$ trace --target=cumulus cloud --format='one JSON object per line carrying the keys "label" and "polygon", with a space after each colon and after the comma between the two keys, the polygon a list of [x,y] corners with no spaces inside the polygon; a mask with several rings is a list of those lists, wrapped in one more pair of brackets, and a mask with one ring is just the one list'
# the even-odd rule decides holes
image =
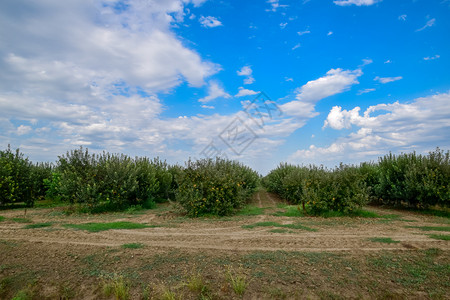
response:
{"label": "cumulus cloud", "polygon": [[239,97],[255,95],[259,93],[256,91],[251,90],[243,88],[244,87],[239,87],[239,91],[235,96],[235,97]]}
{"label": "cumulus cloud", "polygon": [[[150,148],[156,152],[165,150],[165,138],[158,131],[160,116],[164,108],[156,94],[169,90],[183,83],[198,87],[204,85],[207,78],[220,70],[219,66],[203,59],[193,50],[188,48],[171,30],[173,25],[183,21],[185,5],[192,4],[196,7],[205,1],[173,0],[148,2],[143,0],[130,1],[125,8],[118,10],[112,1],[84,1],[68,0],[63,2],[45,1],[34,2],[19,0],[0,2],[0,104],[4,120],[0,120],[0,139],[18,145],[24,149],[38,149],[52,151],[47,157],[54,157],[65,152],[67,145],[90,145],[94,148],[118,151],[125,146],[144,149]],[[19,134],[29,133],[31,127],[27,123],[33,124],[34,136],[25,141],[18,138]],[[9,120],[25,122],[21,128],[11,128]]]}
{"label": "cumulus cloud", "polygon": [[391,82],[397,81],[403,79],[403,77],[402,76],[392,77],[382,77],[376,76],[374,79],[374,81],[377,81],[383,84],[385,84]]}
{"label": "cumulus cloud", "polygon": [[250,66],[245,66],[241,68],[241,69],[237,71],[237,75],[241,76],[245,76],[248,77],[244,79],[244,84],[251,84],[255,82],[255,80],[253,76],[252,75],[253,70],[252,70]]}
{"label": "cumulus cloud", "polygon": [[217,18],[210,16],[206,16],[208,17],[201,16],[199,20],[203,27],[211,28],[220,26],[224,26],[223,25]]}
{"label": "cumulus cloud", "polygon": [[230,95],[224,91],[223,87],[219,85],[220,84],[216,81],[213,80],[209,82],[208,91],[208,95],[198,100],[199,102],[206,103],[214,100],[218,98],[229,98],[232,96]]}
{"label": "cumulus cloud", "polygon": [[381,0],[334,0],[336,1],[332,1],[337,5],[342,6],[348,6],[352,5],[361,6],[369,6],[377,3],[383,1]]}
{"label": "cumulus cloud", "polygon": [[339,68],[337,69],[332,69],[327,72],[325,76],[308,82],[304,85],[296,90],[296,100],[286,103],[281,106],[282,111],[289,115],[304,118],[308,118],[316,116],[318,113],[314,109],[316,102],[327,97],[346,91],[353,85],[359,83],[357,78],[362,75],[361,69],[351,70],[343,70]]}
{"label": "cumulus cloud", "polygon": [[428,20],[426,24],[422,27],[416,30],[416,32],[422,31],[423,30],[429,27],[432,27],[435,23],[436,19],[434,18],[429,20]]}
{"label": "cumulus cloud", "polygon": [[323,128],[328,127],[339,130],[356,125],[358,129],[344,137],[339,138],[329,146],[319,147],[312,145],[307,149],[298,150],[290,156],[290,160],[297,162],[307,161],[309,162],[313,160],[323,162],[327,160],[337,163],[343,160],[348,162],[371,159],[390,151],[395,152],[416,150],[421,151],[429,151],[429,145],[444,147],[449,147],[450,135],[450,92],[415,99],[410,103],[393,103],[370,106],[361,116],[359,106],[349,110],[344,110],[340,107],[332,107]]}

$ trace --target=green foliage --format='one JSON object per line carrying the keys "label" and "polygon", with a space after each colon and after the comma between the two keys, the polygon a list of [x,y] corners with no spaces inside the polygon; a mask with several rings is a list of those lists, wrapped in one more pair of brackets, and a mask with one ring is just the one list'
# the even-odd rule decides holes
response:
{"label": "green foliage", "polygon": [[269,173],[263,181],[263,182],[269,190],[277,193],[282,197],[294,204],[302,204],[302,208],[310,214],[319,215],[332,211],[339,212],[346,214],[351,214],[361,208],[367,202],[368,196],[368,192],[364,180],[364,176],[359,172],[357,168],[343,165],[333,170],[328,170],[322,167],[311,166],[307,167],[294,166],[284,164]]}
{"label": "green foliage", "polygon": [[33,178],[32,174],[33,170],[33,164],[17,149],[14,153],[11,149],[9,145],[5,151],[0,151],[0,206],[21,202],[23,202],[28,206],[32,206],[34,199],[32,198],[33,194]]}
{"label": "green foliage", "polygon": [[381,199],[384,204],[399,206],[405,206],[419,208],[428,208],[429,206],[438,205],[444,207],[450,207],[450,151],[444,152],[437,148],[434,152],[430,152],[428,156],[418,155],[415,153],[396,155],[390,154],[380,158],[378,166],[379,170],[379,183],[374,186],[376,196]]}
{"label": "green foliage", "polygon": [[176,193],[176,199],[184,209],[189,216],[194,217],[205,215],[216,215],[220,216],[229,215],[235,212],[235,210],[243,206],[255,191],[259,181],[259,177],[257,173],[249,168],[237,162],[217,158],[216,160],[206,159],[195,161],[196,162],[189,161],[178,180],[178,189]]}
{"label": "green foliage", "polygon": [[81,206],[81,211],[92,212],[98,212],[116,210],[123,210],[131,206],[139,205],[144,208],[154,208],[156,200],[167,199],[172,182],[172,175],[168,170],[167,163],[156,159],[152,161],[145,157],[133,159],[125,155],[105,153],[97,154],[90,154],[87,149],[80,148],[69,152],[64,156],[59,157],[56,172],[52,174],[52,179],[46,182],[48,196],[54,198],[63,200]]}

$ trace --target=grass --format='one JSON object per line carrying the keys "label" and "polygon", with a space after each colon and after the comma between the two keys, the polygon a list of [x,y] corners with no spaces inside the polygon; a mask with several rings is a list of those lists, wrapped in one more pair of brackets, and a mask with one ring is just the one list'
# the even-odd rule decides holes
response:
{"label": "grass", "polygon": [[429,234],[428,236],[431,238],[440,240],[449,241],[450,239],[450,235],[440,234]]}
{"label": "grass", "polygon": [[275,229],[269,230],[269,232],[276,233],[285,233],[289,231],[287,229],[277,228]]}
{"label": "grass", "polygon": [[140,243],[127,243],[129,244],[124,244],[123,243],[122,248],[129,249],[136,249],[143,248],[144,246],[144,244]]}
{"label": "grass", "polygon": [[367,240],[373,241],[371,242],[386,243],[390,244],[393,243],[398,243],[401,241],[392,240],[392,238],[384,237],[373,237],[375,238],[370,238]]}
{"label": "grass", "polygon": [[250,205],[248,205],[236,213],[236,215],[241,216],[252,216],[265,214],[264,213],[265,208],[261,208],[256,206]]}
{"label": "grass", "polygon": [[4,221],[6,218],[4,216],[0,216],[0,222]]}
{"label": "grass", "polygon": [[103,292],[106,297],[111,297],[109,296],[114,295],[115,299],[120,300],[126,300],[130,299],[130,284],[129,282],[125,280],[123,276],[114,275],[113,277],[103,281]]}
{"label": "grass", "polygon": [[233,290],[237,295],[242,296],[247,288],[248,284],[246,276],[241,274],[237,274],[233,271],[231,267],[229,267],[226,274],[226,278],[230,284]]}
{"label": "grass", "polygon": [[243,225],[242,228],[248,229],[252,229],[258,227],[276,227],[281,228],[300,229],[310,231],[317,231],[317,229],[312,228],[299,224],[300,223],[294,224],[282,224],[275,222],[258,222],[256,223],[247,225]]}
{"label": "grass", "polygon": [[414,228],[419,229],[423,231],[439,231],[450,232],[450,226],[408,226],[405,228]]}
{"label": "grass", "polygon": [[52,223],[36,223],[34,224],[30,224],[25,226],[24,228],[26,229],[30,229],[43,228],[52,226]]}
{"label": "grass", "polygon": [[198,273],[190,276],[185,284],[190,291],[194,292],[199,294],[199,298],[202,299],[207,299],[209,298],[210,290],[207,283],[204,278],[200,273]]}
{"label": "grass", "polygon": [[306,216],[300,207],[301,206],[293,205],[286,205],[282,204],[281,206],[280,204],[276,206],[284,209],[287,211],[278,211],[274,213],[275,216],[279,216],[296,217],[301,217]]}
{"label": "grass", "polygon": [[66,224],[63,226],[70,228],[81,230],[85,230],[91,232],[97,232],[109,230],[114,229],[140,229],[144,228],[157,227],[153,225],[148,225],[139,223],[125,222],[111,222],[109,223],[94,223],[72,224]]}
{"label": "grass", "polygon": [[17,218],[12,218],[11,220],[17,223],[32,223],[32,220],[28,218],[16,217]]}

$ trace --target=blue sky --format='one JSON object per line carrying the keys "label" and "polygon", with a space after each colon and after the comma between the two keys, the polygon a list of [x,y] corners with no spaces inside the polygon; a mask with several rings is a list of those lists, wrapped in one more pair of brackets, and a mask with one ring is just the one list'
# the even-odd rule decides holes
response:
{"label": "blue sky", "polygon": [[340,162],[351,163],[373,160],[389,152],[397,153],[414,151],[425,153],[437,147],[450,149],[450,0],[398,0],[270,0],[266,1],[202,0],[91,0],[43,1],[7,0],[0,4],[0,147],[18,147],[34,161],[53,161],[68,150],[83,146],[93,151],[119,152],[133,155],[158,156],[172,163],[182,163],[189,158],[200,158],[217,155],[240,160],[264,174],[284,161],[296,164],[322,164],[332,167]]}

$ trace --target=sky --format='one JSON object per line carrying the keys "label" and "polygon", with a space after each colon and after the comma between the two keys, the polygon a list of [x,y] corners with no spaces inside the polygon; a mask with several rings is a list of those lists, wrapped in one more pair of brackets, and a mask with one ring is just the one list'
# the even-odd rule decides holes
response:
{"label": "sky", "polygon": [[264,174],[282,162],[302,165],[317,164],[333,167],[341,162],[348,164],[372,161],[388,153],[415,152],[424,154],[437,148],[450,150],[450,0],[90,0],[1,0],[0,8],[0,148],[18,148],[33,161],[56,161],[58,156],[83,145],[93,152],[105,151],[166,159],[170,163],[182,164],[189,159],[220,157],[238,160]]}

